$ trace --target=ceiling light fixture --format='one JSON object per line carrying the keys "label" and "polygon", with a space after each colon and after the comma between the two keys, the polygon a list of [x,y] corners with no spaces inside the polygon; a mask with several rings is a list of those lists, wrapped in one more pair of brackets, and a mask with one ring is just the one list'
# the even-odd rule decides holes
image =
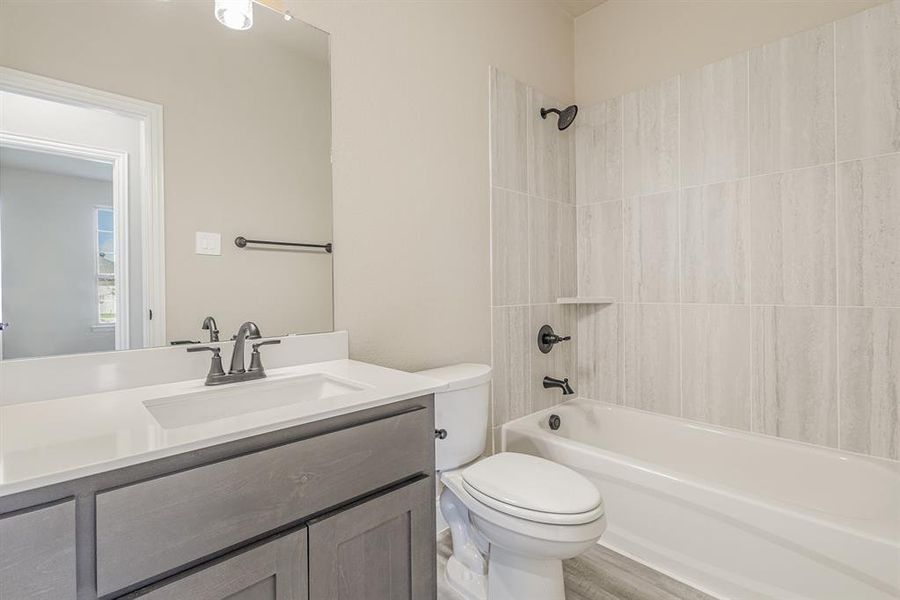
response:
{"label": "ceiling light fixture", "polygon": [[215,0],[215,15],[218,21],[227,27],[236,30],[245,30],[251,28],[253,24],[253,0]]}

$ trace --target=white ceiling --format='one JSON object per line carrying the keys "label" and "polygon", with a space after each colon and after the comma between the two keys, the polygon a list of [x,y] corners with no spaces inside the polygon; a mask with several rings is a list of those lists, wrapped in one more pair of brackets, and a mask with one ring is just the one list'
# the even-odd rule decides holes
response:
{"label": "white ceiling", "polygon": [[564,10],[573,17],[578,17],[606,1],[607,0],[556,0]]}
{"label": "white ceiling", "polygon": [[0,151],[0,166],[11,168],[15,168],[61,175],[108,181],[112,181],[112,165],[108,163],[14,148],[2,147]]}

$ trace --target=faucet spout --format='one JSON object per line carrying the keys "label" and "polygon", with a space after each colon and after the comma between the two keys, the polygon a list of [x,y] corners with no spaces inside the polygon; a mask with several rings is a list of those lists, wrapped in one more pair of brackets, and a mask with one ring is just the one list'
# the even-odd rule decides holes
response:
{"label": "faucet spout", "polygon": [[571,386],[570,387],[568,378],[558,379],[553,377],[545,376],[543,380],[543,386],[545,389],[558,388],[562,390],[563,395],[570,395],[575,393]]}
{"label": "faucet spout", "polygon": [[205,331],[209,331],[210,342],[219,342],[219,331],[215,319],[211,316],[207,316],[204,320],[202,324],[201,329]]}
{"label": "faucet spout", "polygon": [[258,339],[262,337],[258,327],[255,323],[247,321],[241,325],[235,337],[235,343],[232,355],[229,374],[237,374],[245,372],[245,339]]}

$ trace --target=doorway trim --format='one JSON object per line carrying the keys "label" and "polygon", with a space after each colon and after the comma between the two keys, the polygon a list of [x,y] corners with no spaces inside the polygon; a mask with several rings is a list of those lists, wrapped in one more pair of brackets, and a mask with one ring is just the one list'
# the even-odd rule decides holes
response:
{"label": "doorway trim", "polygon": [[129,264],[128,159],[127,152],[53,141],[35,137],[7,133],[0,131],[0,147],[24,150],[40,153],[105,163],[112,167],[112,183],[115,230],[115,256],[114,275],[117,289],[115,335],[115,350],[129,350],[130,329],[129,284]]}
{"label": "doorway trim", "polygon": [[141,177],[141,243],[142,291],[144,310],[141,316],[144,347],[166,346],[165,242],[163,156],[163,109],[161,105],[80,85],[0,66],[0,90],[77,106],[103,109],[135,120],[140,124],[141,140],[141,160],[139,165]]}

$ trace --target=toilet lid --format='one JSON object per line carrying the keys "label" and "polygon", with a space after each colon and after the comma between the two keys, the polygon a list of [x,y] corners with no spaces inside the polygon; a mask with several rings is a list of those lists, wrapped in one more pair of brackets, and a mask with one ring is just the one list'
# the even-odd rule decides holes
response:
{"label": "toilet lid", "polygon": [[527,511],[555,515],[580,515],[602,511],[602,499],[598,490],[588,479],[569,468],[542,458],[513,452],[503,452],[477,462],[463,471],[462,476],[464,486],[476,497],[483,496],[495,501],[489,504],[501,510],[503,505]]}

